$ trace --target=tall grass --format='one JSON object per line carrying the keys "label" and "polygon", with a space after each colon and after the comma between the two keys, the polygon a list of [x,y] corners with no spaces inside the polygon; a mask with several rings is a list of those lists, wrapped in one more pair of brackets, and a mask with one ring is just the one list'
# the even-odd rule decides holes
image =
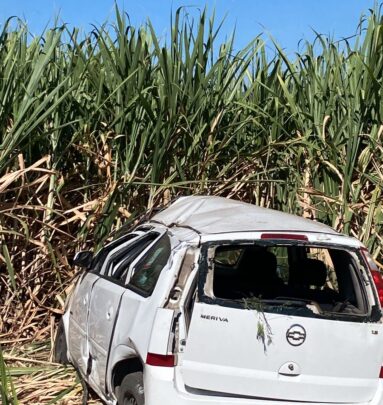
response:
{"label": "tall grass", "polygon": [[157,206],[180,194],[202,193],[228,196],[317,219],[359,238],[372,250],[376,258],[382,259],[382,121],[383,26],[379,9],[361,21],[358,34],[352,46],[346,41],[334,42],[320,34],[291,60],[276,43],[274,56],[267,52],[263,40],[257,36],[245,49],[236,51],[234,37],[218,45],[216,36],[221,28],[204,10],[197,19],[191,19],[180,9],[173,15],[171,33],[167,40],[160,40],[150,22],[140,27],[132,27],[124,14],[117,10],[115,22],[97,27],[87,34],[61,26],[47,30],[39,37],[31,37],[24,22],[10,20],[0,32],[0,278],[0,326],[2,339],[11,341],[15,333],[22,339],[46,337],[50,331],[51,316],[60,313],[73,272],[68,262],[75,249],[100,245],[112,229],[132,221],[142,212]]}
{"label": "tall grass", "polygon": [[[40,341],[36,343],[20,346],[8,347],[2,354],[0,351],[0,399],[2,405],[33,404],[82,404],[82,386],[79,378],[73,368],[57,364],[47,361],[47,352],[49,352],[49,342]],[[96,400],[88,400],[88,405],[101,403]]]}
{"label": "tall grass", "polygon": [[0,345],[0,396],[3,405],[17,405],[18,403],[14,385],[10,375],[10,373],[6,366],[3,356],[2,350]]}

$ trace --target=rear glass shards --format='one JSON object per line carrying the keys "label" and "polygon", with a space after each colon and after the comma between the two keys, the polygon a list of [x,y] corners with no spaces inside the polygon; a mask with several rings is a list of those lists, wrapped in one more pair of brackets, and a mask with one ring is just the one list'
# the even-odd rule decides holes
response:
{"label": "rear glass shards", "polygon": [[371,315],[371,309],[374,303],[369,304],[366,288],[370,283],[363,260],[357,250],[334,246],[312,245],[304,243],[269,242],[265,244],[255,242],[251,244],[211,244],[203,249],[201,264],[203,269],[200,284],[202,290],[201,299],[211,303],[255,309],[261,308],[266,312],[276,312],[296,315],[340,319],[361,320]]}

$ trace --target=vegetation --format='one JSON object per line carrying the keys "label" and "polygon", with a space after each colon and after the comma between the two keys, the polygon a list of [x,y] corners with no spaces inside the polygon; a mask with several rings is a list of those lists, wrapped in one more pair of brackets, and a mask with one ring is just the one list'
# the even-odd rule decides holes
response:
{"label": "vegetation", "polygon": [[[131,27],[125,15],[116,10],[115,25],[106,24],[86,34],[60,26],[47,30],[39,37],[32,37],[23,22],[10,19],[0,33],[0,337],[3,345],[47,339],[53,329],[54,317],[62,313],[65,299],[74,274],[69,262],[75,250],[101,244],[110,232],[126,223],[131,223],[142,213],[167,202],[178,195],[197,193],[221,195],[314,218],[362,240],[378,260],[382,260],[383,108],[382,98],[383,64],[383,22],[379,9],[362,18],[352,45],[346,40],[337,42],[318,34],[314,42],[305,44],[303,51],[291,58],[274,42],[275,55],[267,49],[259,36],[243,50],[235,51],[234,38],[217,45],[217,35],[221,26],[203,12],[198,19],[189,18],[181,8],[173,15],[171,35],[164,41],[157,36],[150,22],[140,28]],[[2,398],[14,387],[3,380]]]}
{"label": "vegetation", "polygon": [[[4,355],[0,354],[0,397],[2,405],[43,404],[82,405],[82,386],[78,378],[72,369],[47,361],[47,350],[49,353],[49,346],[48,342],[43,341],[27,345],[21,348],[15,346],[7,351]],[[101,403],[95,399],[89,400],[88,405]],[[12,367],[5,367],[6,362]]]}

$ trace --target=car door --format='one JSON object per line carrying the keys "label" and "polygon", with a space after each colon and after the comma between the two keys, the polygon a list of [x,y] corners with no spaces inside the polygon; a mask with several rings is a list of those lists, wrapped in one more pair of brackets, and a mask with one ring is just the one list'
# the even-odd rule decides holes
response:
{"label": "car door", "polygon": [[91,268],[83,272],[78,281],[72,296],[69,309],[69,321],[68,344],[69,354],[72,361],[84,376],[85,375],[89,356],[88,337],[88,319],[90,296],[95,283],[98,281],[100,272],[109,253],[114,249],[120,245],[128,243],[132,239],[138,236],[138,234],[128,234],[108,244],[99,251],[92,261]]}
{"label": "car door", "polygon": [[80,372],[85,373],[88,354],[87,341],[87,321],[89,297],[94,284],[97,281],[98,277],[97,273],[87,272],[80,276],[80,278],[76,286],[71,303],[69,317],[68,349],[71,360],[80,371]]}
{"label": "car door", "polygon": [[165,231],[133,261],[129,265],[125,282],[126,289],[121,298],[120,309],[116,322],[108,355],[106,381],[108,393],[113,392],[113,384],[114,366],[127,357],[127,353],[132,357],[132,350],[135,355],[145,361],[149,342],[157,310],[167,299],[171,287],[175,282],[177,272],[182,263],[186,248],[176,237]]}
{"label": "car door", "polygon": [[120,245],[110,252],[103,266],[99,279],[94,286],[92,290],[88,321],[88,334],[89,354],[86,373],[89,380],[95,387],[99,387],[104,394],[105,392],[105,376],[110,344],[114,329],[115,324],[119,311],[121,298],[126,289],[124,282],[126,278],[128,268],[133,261],[143,252],[158,238],[160,234],[156,232],[149,232],[125,244]]}

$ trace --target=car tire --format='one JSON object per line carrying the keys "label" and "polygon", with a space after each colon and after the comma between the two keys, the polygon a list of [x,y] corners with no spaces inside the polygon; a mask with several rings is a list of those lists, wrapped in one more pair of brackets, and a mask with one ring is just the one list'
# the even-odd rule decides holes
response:
{"label": "car tire", "polygon": [[67,344],[66,340],[64,324],[62,319],[60,319],[57,328],[53,351],[53,360],[58,363],[63,364],[65,365],[70,363],[68,358],[67,355]]}
{"label": "car tire", "polygon": [[135,372],[125,376],[122,381],[120,386],[116,388],[117,400],[118,405],[144,405],[145,401],[144,400],[143,373],[142,372]]}

